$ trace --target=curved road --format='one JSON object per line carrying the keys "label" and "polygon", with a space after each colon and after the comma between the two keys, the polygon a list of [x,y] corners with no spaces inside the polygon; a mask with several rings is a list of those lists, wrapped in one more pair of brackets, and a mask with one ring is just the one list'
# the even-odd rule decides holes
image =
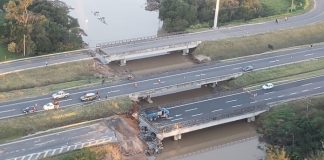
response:
{"label": "curved road", "polygon": [[[167,37],[163,37],[154,39],[149,39],[136,42],[136,41],[129,44],[120,44],[104,49],[108,52],[117,53],[140,50],[180,43],[186,42],[199,41],[214,40],[223,39],[231,37],[238,37],[268,32],[272,31],[304,26],[304,25],[317,23],[324,20],[324,0],[315,0],[315,7],[311,11],[301,15],[290,17],[288,21],[280,20],[279,25],[272,21],[261,23],[244,25],[233,27],[222,28],[214,30],[210,30],[202,32],[171,36]],[[45,66],[44,57],[40,58],[36,57],[26,60],[22,60],[4,63],[0,63],[0,74],[21,70]],[[57,63],[58,61],[61,63],[80,60],[78,59],[91,58],[86,56],[88,51],[79,51],[74,54],[70,54],[66,55],[62,54],[49,56],[45,58],[49,63],[49,65]]]}
{"label": "curved road", "polygon": [[[242,72],[242,68],[249,65],[253,65],[256,70],[264,69],[308,60],[315,60],[318,58],[324,57],[324,46],[320,45],[319,46],[299,48],[279,51],[269,54],[263,54],[250,57],[243,57],[239,59],[208,65],[196,66],[198,67],[175,71],[131,81],[123,81],[116,84],[103,85],[67,90],[72,95],[67,99],[61,100],[61,107],[69,107],[73,105],[82,104],[80,97],[86,93],[90,92],[94,93],[98,91],[101,98],[105,99],[106,96],[110,98],[129,95],[129,94],[141,92],[159,88],[165,88],[185,83],[189,83],[206,79]],[[0,103],[0,119],[2,119],[22,115],[22,110],[23,108],[37,104],[39,112],[44,104],[52,101],[51,95],[37,97],[24,99]],[[136,87],[134,83],[138,84]]]}

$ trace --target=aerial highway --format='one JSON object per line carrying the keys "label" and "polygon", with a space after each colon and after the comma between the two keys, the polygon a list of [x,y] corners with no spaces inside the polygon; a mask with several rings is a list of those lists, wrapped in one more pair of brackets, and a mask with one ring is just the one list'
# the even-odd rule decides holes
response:
{"label": "aerial highway", "polygon": [[324,76],[320,76],[318,77],[310,78],[287,83],[275,86],[272,89],[266,90],[260,88],[253,91],[244,91],[230,94],[219,97],[212,97],[208,99],[204,99],[184,104],[168,107],[168,109],[170,112],[170,116],[168,119],[156,121],[160,125],[172,125],[180,122],[187,121],[208,116],[210,114],[226,112],[237,109],[239,109],[253,105],[271,104],[272,103],[284,102],[295,99],[309,97],[313,95],[317,95],[324,94]]}
{"label": "aerial highway", "polygon": [[[251,35],[273,31],[278,30],[287,29],[304,26],[308,24],[312,24],[324,21],[324,0],[315,0],[315,7],[310,11],[304,14],[298,15],[299,16],[289,17],[289,21],[279,20],[278,25],[273,21],[275,20],[262,23],[250,24],[232,27],[222,27],[218,29],[213,29],[201,32],[185,34],[163,37],[147,39],[146,40],[134,41],[130,43],[123,43],[114,45],[110,45],[106,50],[113,53],[120,53],[124,52],[141,50],[181,43],[188,42],[198,41],[215,40],[223,39],[233,37],[238,37]],[[61,63],[80,60],[84,58],[84,57],[90,51],[84,50],[64,58],[65,54],[61,54],[49,56],[44,59],[43,57],[9,62],[4,63],[0,63],[0,74],[11,72],[18,70],[23,70],[32,68],[44,66],[46,60],[51,65],[57,63]]]}
{"label": "aerial highway", "polygon": [[[250,106],[258,103],[263,104],[277,103],[277,102],[301,98],[305,98],[314,95],[324,94],[324,76],[321,76],[278,85],[269,90],[263,90],[259,89],[252,91],[237,92],[221,96],[217,96],[207,99],[174,106],[169,106],[170,114],[170,118],[156,121],[162,125],[172,125],[184,121],[198,119],[209,114],[225,112],[229,110],[233,110]],[[102,142],[115,142],[115,136],[112,131],[107,128],[99,130],[97,124],[93,125],[79,127],[65,131],[27,138],[0,145],[0,159],[32,160],[61,153],[72,150],[78,149],[85,146]]]}
{"label": "aerial highway", "polygon": [[[97,124],[83,126],[62,131],[38,136],[28,137],[8,143],[4,144],[0,144],[0,159],[3,160],[7,159],[18,160],[33,160],[40,159],[69,151],[91,146],[96,145],[107,143],[117,142],[117,139],[115,135],[114,131],[103,125],[96,123]],[[100,128],[100,130],[97,129]]]}
{"label": "aerial highway", "polygon": [[[111,98],[123,96],[127,96],[130,94],[152,89],[163,88],[180,84],[193,82],[234,73],[243,73],[242,68],[252,64],[255,70],[259,70],[273,67],[283,65],[309,60],[315,60],[324,56],[324,46],[319,45],[313,47],[305,46],[307,47],[277,51],[270,54],[263,54],[254,56],[244,57],[239,59],[206,65],[202,65],[192,68],[170,72],[164,73],[160,75],[154,75],[147,77],[140,77],[130,81],[122,81],[115,84],[106,84],[67,90],[71,96],[60,101],[61,107],[69,107],[73,105],[80,105],[84,103],[80,101],[80,97],[89,92],[94,93],[98,92],[103,101],[106,97]],[[43,96],[14,100],[0,103],[0,119],[23,115],[22,109],[37,104],[38,111],[42,111],[42,107],[43,105],[52,101],[51,94]]]}

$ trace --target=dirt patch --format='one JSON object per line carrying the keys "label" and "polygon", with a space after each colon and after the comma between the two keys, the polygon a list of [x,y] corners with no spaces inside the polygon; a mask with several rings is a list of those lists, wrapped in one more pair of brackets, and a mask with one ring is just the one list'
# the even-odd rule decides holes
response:
{"label": "dirt patch", "polygon": [[195,64],[192,60],[190,56],[183,56],[182,54],[178,53],[174,53],[172,54],[171,54],[160,56],[142,59],[138,60],[128,61],[126,66],[120,66],[118,62],[113,63],[109,64],[109,67],[115,70],[115,72],[119,75],[125,76],[129,74],[130,73],[134,74],[136,76],[141,76],[154,73],[155,74],[156,74],[168,71],[186,68],[191,67]]}
{"label": "dirt patch", "polygon": [[145,150],[146,146],[138,137],[139,133],[139,129],[136,121],[132,120],[134,119],[127,118],[124,116],[119,116],[111,119],[112,120],[107,121],[107,125],[111,127],[116,133],[117,138],[119,141],[120,151],[122,154],[122,159],[125,160],[141,160],[146,159],[146,157],[144,153],[144,148]]}

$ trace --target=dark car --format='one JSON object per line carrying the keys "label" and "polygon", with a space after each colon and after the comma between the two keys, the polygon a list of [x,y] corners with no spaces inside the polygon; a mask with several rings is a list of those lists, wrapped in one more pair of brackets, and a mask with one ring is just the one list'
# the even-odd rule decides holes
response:
{"label": "dark car", "polygon": [[245,72],[248,72],[253,70],[254,69],[253,66],[249,65],[249,66],[244,67],[241,69]]}
{"label": "dark car", "polygon": [[86,94],[85,95],[80,97],[81,101],[92,101],[94,100],[99,96],[94,93],[88,93]]}
{"label": "dark car", "polygon": [[22,112],[26,114],[29,113],[33,113],[37,111],[36,107],[32,106],[28,107],[27,107],[22,110]]}

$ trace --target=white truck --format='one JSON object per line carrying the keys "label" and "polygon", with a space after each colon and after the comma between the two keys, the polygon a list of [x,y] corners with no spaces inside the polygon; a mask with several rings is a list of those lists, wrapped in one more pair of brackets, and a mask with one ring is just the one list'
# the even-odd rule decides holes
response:
{"label": "white truck", "polygon": [[54,99],[59,99],[66,98],[70,96],[70,94],[66,92],[61,90],[62,91],[58,91],[58,92],[53,94],[52,97]]}

